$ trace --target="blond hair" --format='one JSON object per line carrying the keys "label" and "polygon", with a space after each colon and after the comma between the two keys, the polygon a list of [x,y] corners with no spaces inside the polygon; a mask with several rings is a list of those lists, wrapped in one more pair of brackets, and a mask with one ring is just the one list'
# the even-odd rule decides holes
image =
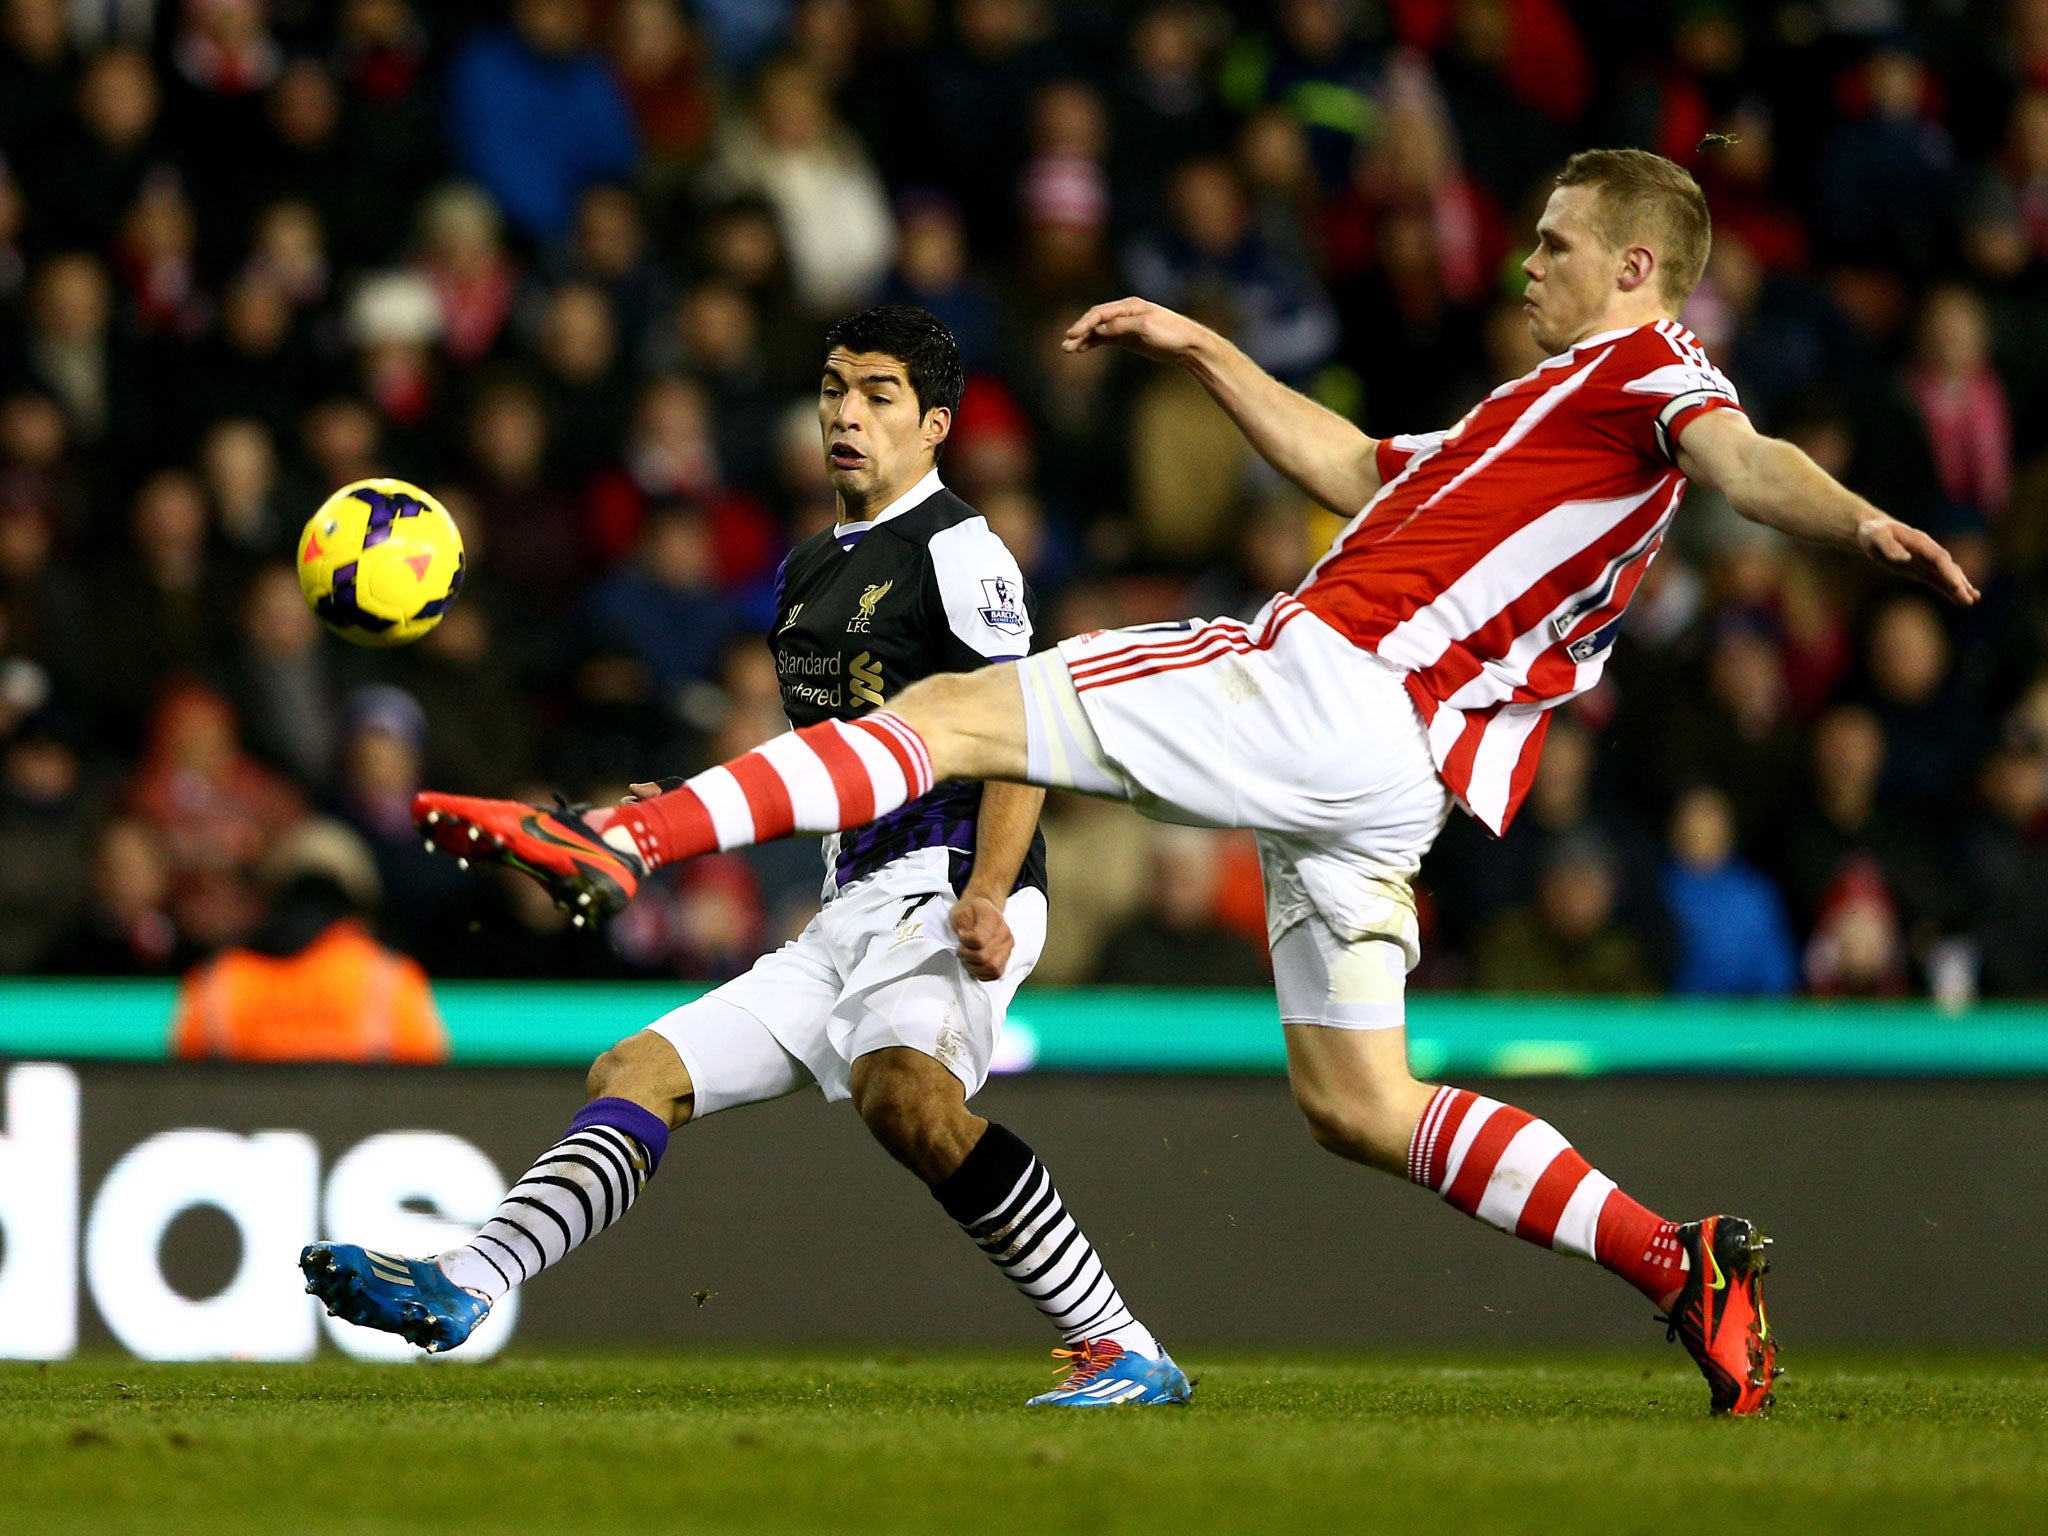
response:
{"label": "blond hair", "polygon": [[1711,244],[1711,223],[1704,194],[1691,174],[1671,160],[1641,149],[1597,149],[1573,154],[1557,177],[1558,187],[1594,187],[1601,195],[1591,217],[1598,235],[1616,250],[1643,243],[1656,254],[1662,294],[1674,307],[1682,303],[1701,281]]}

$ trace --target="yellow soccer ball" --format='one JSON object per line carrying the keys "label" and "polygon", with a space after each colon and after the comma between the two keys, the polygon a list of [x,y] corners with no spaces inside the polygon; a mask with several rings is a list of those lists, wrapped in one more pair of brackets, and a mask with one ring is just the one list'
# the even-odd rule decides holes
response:
{"label": "yellow soccer ball", "polygon": [[416,641],[436,625],[462,588],[465,553],[457,526],[445,508],[429,494],[404,481],[385,478],[360,481],[336,491],[307,522],[298,545],[297,568],[302,591],[319,618],[343,639],[363,646],[388,647]]}

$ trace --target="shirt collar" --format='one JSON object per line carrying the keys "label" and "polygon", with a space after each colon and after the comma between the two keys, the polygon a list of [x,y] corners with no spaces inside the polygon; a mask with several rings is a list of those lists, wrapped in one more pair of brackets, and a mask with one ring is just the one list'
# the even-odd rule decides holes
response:
{"label": "shirt collar", "polygon": [[1663,323],[1662,321],[1652,321],[1633,326],[1619,328],[1595,334],[1576,343],[1567,350],[1567,354],[1595,346],[1611,342],[1645,328]]}
{"label": "shirt collar", "polygon": [[910,511],[943,489],[944,485],[936,466],[911,488],[873,517],[859,522],[834,524],[834,536],[841,545],[848,545],[875,526]]}

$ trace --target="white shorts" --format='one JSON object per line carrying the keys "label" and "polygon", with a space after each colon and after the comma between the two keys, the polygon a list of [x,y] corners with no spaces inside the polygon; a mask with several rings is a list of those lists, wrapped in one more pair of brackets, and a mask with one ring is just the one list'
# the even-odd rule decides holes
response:
{"label": "white shorts", "polygon": [[[1420,958],[1411,880],[1453,805],[1432,759],[1425,728],[1397,669],[1355,646],[1292,598],[1282,595],[1248,625],[1233,619],[1094,632],[1017,664],[1025,701],[1031,782],[1122,799],[1154,819],[1211,827],[1253,828],[1259,835],[1269,929],[1283,1004],[1332,987],[1359,1002],[1384,1003],[1385,944],[1400,952],[1403,974]],[[1383,1006],[1321,1021],[1365,1028],[1400,1022],[1398,986],[1391,1018]],[[1312,920],[1324,931],[1321,939],[1283,949],[1282,936]],[[1332,946],[1369,946],[1356,962],[1336,963]],[[1292,983],[1281,974],[1290,954],[1304,973]]]}
{"label": "white shorts", "polygon": [[1015,945],[1004,977],[985,984],[966,974],[948,918],[954,900],[947,849],[915,851],[839,892],[797,938],[757,962],[749,971],[648,1026],[675,1047],[695,1086],[692,1119],[730,1107],[780,1097],[814,1083],[829,1101],[849,1098],[851,1065],[860,1055],[901,1045],[935,1058],[955,1074],[970,1097],[984,1084],[1009,1003],[1044,949],[1047,909],[1043,892],[1028,887],[1011,895],[1004,911]]}

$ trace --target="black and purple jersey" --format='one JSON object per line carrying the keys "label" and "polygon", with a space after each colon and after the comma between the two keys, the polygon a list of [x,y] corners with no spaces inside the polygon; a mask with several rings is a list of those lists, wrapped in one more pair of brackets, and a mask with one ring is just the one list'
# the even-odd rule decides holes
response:
{"label": "black and purple jersey", "polygon": [[[854,718],[891,701],[903,687],[934,673],[970,671],[994,661],[1020,659],[1032,649],[1033,601],[1013,555],[975,510],[945,488],[935,470],[871,521],[836,526],[807,540],[790,553],[777,577],[774,630],[770,637],[785,712],[794,727]],[[842,888],[910,852],[928,848],[950,849],[953,888],[963,888],[972,864],[982,792],[980,782],[958,781],[943,784],[885,817],[827,840],[832,889]],[[1035,833],[1017,884],[1045,888],[1045,859],[1042,835]]]}

